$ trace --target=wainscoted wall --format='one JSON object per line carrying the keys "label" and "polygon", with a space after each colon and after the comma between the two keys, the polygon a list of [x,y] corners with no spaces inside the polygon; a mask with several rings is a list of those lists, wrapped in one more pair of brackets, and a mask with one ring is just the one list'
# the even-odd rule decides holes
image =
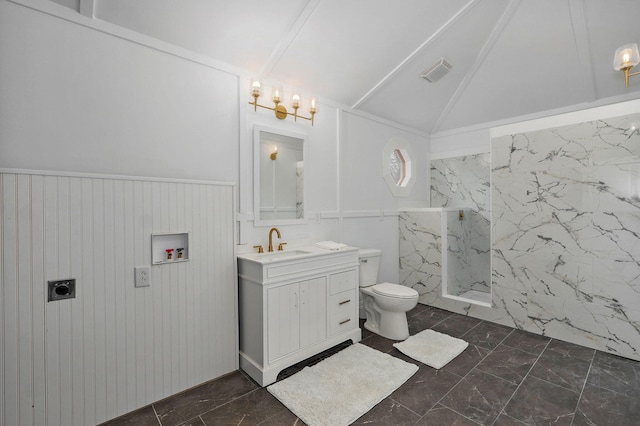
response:
{"label": "wainscoted wall", "polygon": [[[227,184],[93,176],[13,173],[0,173],[1,252],[0,375],[3,381],[0,391],[0,417],[6,425],[94,425],[237,369],[237,315],[234,243],[235,186]],[[151,234],[155,232],[189,232],[189,262],[151,266],[151,287],[134,288],[134,267],[151,265]],[[75,299],[47,303],[46,281],[66,278],[77,279],[77,295]]]}
{"label": "wainscoted wall", "polygon": [[640,123],[640,114],[497,137],[491,143],[492,255],[492,309],[441,297],[441,266],[439,262],[442,242],[441,213],[436,209],[400,212],[400,275],[402,284],[419,289],[423,303],[579,344],[640,361],[640,133],[628,130],[633,123]]}

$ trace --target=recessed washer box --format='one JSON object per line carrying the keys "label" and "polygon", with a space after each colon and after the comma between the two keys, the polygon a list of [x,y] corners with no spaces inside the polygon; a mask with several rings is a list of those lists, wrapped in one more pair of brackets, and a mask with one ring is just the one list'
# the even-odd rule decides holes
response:
{"label": "recessed washer box", "polygon": [[[189,234],[186,232],[178,232],[174,233],[153,233],[151,236],[152,265],[185,262],[189,260],[190,251],[189,250]],[[170,257],[169,255],[168,250],[170,250]]]}

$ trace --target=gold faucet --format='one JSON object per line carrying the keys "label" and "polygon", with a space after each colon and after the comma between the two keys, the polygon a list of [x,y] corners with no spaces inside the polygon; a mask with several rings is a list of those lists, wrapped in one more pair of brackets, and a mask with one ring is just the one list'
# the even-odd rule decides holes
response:
{"label": "gold faucet", "polygon": [[269,239],[268,252],[273,252],[273,247],[272,238],[273,232],[274,230],[277,234],[277,236],[280,240],[281,237],[281,234],[279,230],[280,229],[273,227],[275,228],[271,228],[269,232]]}

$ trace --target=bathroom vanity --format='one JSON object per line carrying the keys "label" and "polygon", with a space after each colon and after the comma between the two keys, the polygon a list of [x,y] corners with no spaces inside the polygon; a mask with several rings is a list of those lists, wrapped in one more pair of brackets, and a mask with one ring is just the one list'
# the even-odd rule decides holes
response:
{"label": "bathroom vanity", "polygon": [[359,267],[358,252],[356,248],[347,248],[337,251],[325,250],[312,246],[296,250],[246,254],[238,255],[240,344],[240,367],[262,386],[272,384],[281,370],[347,340],[360,341],[361,335],[358,319],[358,287]]}

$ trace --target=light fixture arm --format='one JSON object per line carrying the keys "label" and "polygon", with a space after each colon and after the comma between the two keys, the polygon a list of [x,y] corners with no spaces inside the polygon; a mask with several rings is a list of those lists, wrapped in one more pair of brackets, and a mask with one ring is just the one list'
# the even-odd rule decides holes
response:
{"label": "light fixture arm", "polygon": [[629,87],[629,79],[631,76],[640,75],[640,71],[632,73],[630,73],[630,70],[634,67],[626,67],[621,70],[624,72],[625,78],[625,83],[626,87]]}
{"label": "light fixture arm", "polygon": [[274,100],[274,107],[265,106],[258,103],[258,98],[260,97],[260,93],[256,91],[252,92],[252,94],[254,101],[248,103],[254,106],[254,111],[257,111],[258,107],[269,110],[274,111],[276,117],[281,120],[285,119],[288,116],[293,116],[295,122],[299,118],[310,121],[313,127],[314,123],[314,117],[316,113],[316,108],[314,104],[309,112],[310,112],[310,117],[299,115],[298,112],[299,106],[293,106],[293,113],[287,111],[286,107],[278,101]]}

